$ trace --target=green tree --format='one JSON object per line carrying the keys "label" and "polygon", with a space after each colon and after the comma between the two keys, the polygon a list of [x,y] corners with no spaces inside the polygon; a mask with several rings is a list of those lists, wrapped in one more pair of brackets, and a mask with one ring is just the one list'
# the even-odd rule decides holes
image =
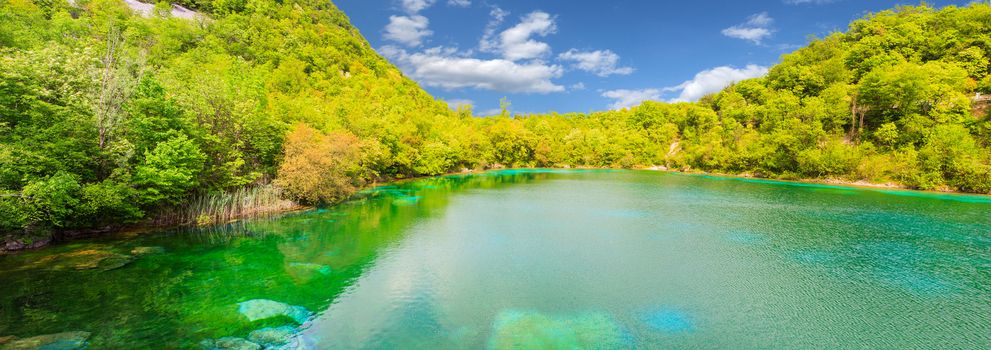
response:
{"label": "green tree", "polygon": [[160,143],[152,150],[145,153],[144,162],[135,168],[134,183],[139,187],[141,202],[147,204],[161,203],[166,204],[177,204],[192,190],[199,184],[198,176],[202,170],[205,155],[201,152],[196,144],[184,135],[180,135]]}

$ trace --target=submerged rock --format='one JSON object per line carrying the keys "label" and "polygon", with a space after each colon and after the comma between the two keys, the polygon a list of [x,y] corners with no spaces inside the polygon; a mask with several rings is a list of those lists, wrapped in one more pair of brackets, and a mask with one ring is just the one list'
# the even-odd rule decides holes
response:
{"label": "submerged rock", "polygon": [[654,330],[670,333],[677,333],[688,332],[694,330],[694,326],[688,314],[679,310],[667,308],[655,309],[644,314],[641,319],[647,326]]}
{"label": "submerged rock", "polygon": [[75,331],[73,332],[67,332],[43,335],[19,339],[13,337],[0,338],[0,349],[5,350],[70,350],[85,349],[89,344],[87,342],[92,333],[81,331]]}
{"label": "submerged rock", "polygon": [[305,272],[314,272],[319,273],[323,275],[330,275],[332,271],[331,267],[324,265],[309,263],[292,262],[287,265],[291,268],[298,271]]}
{"label": "submerged rock", "polygon": [[86,248],[69,252],[49,255],[31,263],[28,267],[37,268],[43,268],[51,270],[65,270],[69,269],[84,270],[99,269],[103,271],[108,271],[122,267],[128,264],[133,260],[132,256],[117,253],[97,247]]}
{"label": "submerged rock", "polygon": [[263,346],[266,348],[279,348],[289,343],[292,338],[296,333],[296,328],[289,326],[280,326],[282,327],[269,328],[265,328],[253,331],[249,334],[248,339],[250,341]]}
{"label": "submerged rock", "polygon": [[258,350],[262,349],[261,345],[255,343],[242,338],[232,337],[222,337],[224,338],[205,340],[200,343],[201,347],[208,350]]}
{"label": "submerged rock", "polygon": [[404,195],[397,198],[392,201],[393,205],[401,206],[405,206],[414,205],[418,203],[421,198],[420,196],[414,196]]}
{"label": "submerged rock", "polygon": [[130,253],[135,256],[148,255],[165,253],[165,248],[156,246],[152,246],[150,247],[136,247],[131,250]]}
{"label": "submerged rock", "polygon": [[569,317],[552,316],[533,311],[507,310],[499,314],[493,324],[493,332],[489,342],[489,349],[618,349],[631,347],[628,333],[610,315],[591,312]]}
{"label": "submerged rock", "polygon": [[276,301],[264,299],[255,299],[239,303],[239,312],[243,315],[250,321],[261,320],[281,316],[286,316],[301,324],[305,323],[313,313],[300,306],[296,306]]}

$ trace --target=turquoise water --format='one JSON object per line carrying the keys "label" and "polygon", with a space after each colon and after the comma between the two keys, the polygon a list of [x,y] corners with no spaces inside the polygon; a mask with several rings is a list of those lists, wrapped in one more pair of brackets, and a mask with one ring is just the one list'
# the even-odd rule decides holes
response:
{"label": "turquoise water", "polygon": [[347,204],[270,219],[248,221],[202,230],[171,231],[77,242],[32,252],[0,256],[0,339],[9,334],[20,338],[75,331],[61,346],[88,345],[90,349],[197,348],[376,349],[499,349],[556,348],[627,349],[720,348],[735,349],[908,348],[991,349],[991,201],[988,197],[947,195],[720,178],[641,171],[573,171],[511,170],[412,181],[365,191]]}

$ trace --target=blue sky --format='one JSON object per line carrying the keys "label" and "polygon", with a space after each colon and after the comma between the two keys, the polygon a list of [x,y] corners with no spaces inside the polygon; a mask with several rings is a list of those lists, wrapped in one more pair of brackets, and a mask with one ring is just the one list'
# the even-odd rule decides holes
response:
{"label": "blue sky", "polygon": [[[498,109],[501,97],[510,100],[513,113],[585,112],[632,106],[643,100],[691,101],[735,81],[765,74],[767,68],[779,61],[781,55],[807,44],[809,36],[820,36],[845,29],[850,22],[870,12],[918,2],[861,0],[669,1],[651,0],[336,0],[336,4],[349,16],[352,22],[379,52],[435,96],[453,104],[470,103],[481,116]],[[971,1],[927,1],[932,6],[965,5]]]}

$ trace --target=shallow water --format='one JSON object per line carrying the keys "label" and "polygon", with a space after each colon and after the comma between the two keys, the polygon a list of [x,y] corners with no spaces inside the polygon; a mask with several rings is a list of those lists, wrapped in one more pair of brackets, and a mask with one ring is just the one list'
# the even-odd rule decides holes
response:
{"label": "shallow water", "polygon": [[255,330],[284,335],[273,344],[288,343],[288,348],[329,349],[683,348],[782,349],[856,348],[991,348],[991,201],[987,197],[946,195],[694,176],[641,171],[569,171],[511,170],[413,181],[371,190],[340,206],[202,230],[161,232],[134,237],[79,241],[34,252],[0,256],[0,335],[30,336],[71,331],[91,332],[90,348],[200,348],[224,337],[263,339]]}

